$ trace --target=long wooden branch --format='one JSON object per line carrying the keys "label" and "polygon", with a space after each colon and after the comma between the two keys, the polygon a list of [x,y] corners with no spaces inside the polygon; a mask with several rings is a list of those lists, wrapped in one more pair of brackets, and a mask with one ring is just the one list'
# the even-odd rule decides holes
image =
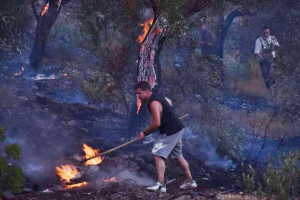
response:
{"label": "long wooden branch", "polygon": [[[99,155],[94,156],[87,159],[81,162],[85,162],[94,158],[105,155],[106,154],[114,151],[130,144],[135,142],[139,140],[139,138],[135,138],[137,139],[134,139],[128,142],[114,148],[99,154]],[[187,114],[179,118],[180,120],[185,118],[189,116],[189,114]]]}

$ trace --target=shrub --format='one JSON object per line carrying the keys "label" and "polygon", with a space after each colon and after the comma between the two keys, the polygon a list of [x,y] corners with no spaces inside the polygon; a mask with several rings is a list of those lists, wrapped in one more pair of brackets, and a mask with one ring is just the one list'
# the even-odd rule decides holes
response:
{"label": "shrub", "polygon": [[[10,190],[17,193],[21,192],[21,190],[24,184],[25,180],[23,177],[22,170],[18,168],[7,163],[7,162],[4,157],[0,157],[0,189],[1,191]],[[7,157],[11,157],[14,159],[19,160],[20,158],[21,152],[21,148],[16,144],[13,144],[9,145],[5,145],[5,152],[7,156]],[[5,130],[3,130],[0,126],[0,140],[2,143],[5,139]]]}
{"label": "shrub", "polygon": [[300,178],[300,171],[299,167],[300,153],[300,149],[294,153],[291,152],[288,154],[279,155],[279,166],[274,165],[274,157],[269,157],[269,164],[266,171],[263,175],[262,184],[260,182],[257,177],[257,173],[253,167],[249,166],[249,174],[247,175],[243,173],[241,182],[238,182],[238,185],[244,188],[248,192],[252,192],[257,191],[258,195],[265,196],[268,198],[276,197],[276,199],[284,200],[293,199],[300,195],[300,190],[299,184]]}

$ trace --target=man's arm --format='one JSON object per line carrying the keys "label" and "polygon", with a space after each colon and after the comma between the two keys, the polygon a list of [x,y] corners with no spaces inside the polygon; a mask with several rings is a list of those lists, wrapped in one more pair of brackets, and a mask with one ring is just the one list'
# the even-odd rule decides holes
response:
{"label": "man's arm", "polygon": [[152,118],[152,122],[148,128],[144,131],[139,133],[139,137],[140,139],[144,139],[145,137],[146,136],[154,132],[160,127],[161,123],[161,119],[162,105],[157,101],[153,101],[152,103],[151,101],[150,107]]}
{"label": "man's arm", "polygon": [[261,54],[261,49],[262,51],[261,46],[262,45],[259,39],[257,39],[255,44],[255,48],[254,53],[260,60],[263,60],[264,59]]}
{"label": "man's arm", "polygon": [[274,36],[273,35],[274,41],[274,45],[279,47],[279,43],[276,37]]}

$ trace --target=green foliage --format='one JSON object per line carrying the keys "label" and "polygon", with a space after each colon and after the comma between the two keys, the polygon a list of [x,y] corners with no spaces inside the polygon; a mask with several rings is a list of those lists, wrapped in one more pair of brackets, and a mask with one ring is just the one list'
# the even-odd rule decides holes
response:
{"label": "green foliage", "polygon": [[278,169],[274,164],[274,159],[270,157],[270,162],[267,171],[263,176],[265,187],[265,192],[268,197],[275,196],[283,200],[297,197],[300,193],[299,180],[300,182],[300,168],[299,170],[300,150],[294,153],[279,155],[279,165]]}
{"label": "green foliage", "polygon": [[242,181],[237,183],[242,187],[248,192],[252,192],[257,191],[258,195],[262,195],[268,198],[276,197],[276,199],[284,200],[293,199],[299,196],[300,192],[300,187],[299,183],[300,179],[300,171],[299,167],[300,155],[300,149],[294,153],[279,155],[279,167],[275,166],[273,157],[269,157],[269,164],[267,170],[263,175],[262,184],[260,182],[257,177],[257,173],[253,167],[249,166],[249,174],[242,174]]}
{"label": "green foliage", "polygon": [[21,147],[19,146],[15,143],[16,144],[6,145],[5,147],[5,151],[8,157],[12,156],[14,159],[18,160],[20,159],[21,151]]}
{"label": "green foliage", "polygon": [[3,130],[0,126],[0,140],[2,143],[5,139],[5,133],[4,135],[5,131],[6,130]]}
{"label": "green foliage", "polygon": [[250,165],[249,166],[249,174],[245,175],[247,174],[242,173],[242,182],[238,181],[238,185],[244,188],[245,188],[246,192],[250,193],[251,192],[258,191],[259,194],[261,194],[262,187],[259,181],[257,181],[257,173],[254,168]]}
{"label": "green foliage", "polygon": [[[1,157],[0,158],[0,191],[10,190],[10,189],[14,192],[18,193],[22,191],[22,188],[25,182],[25,180],[22,173],[22,170],[14,166],[10,165],[6,162],[5,158]],[[11,144],[13,145],[5,145],[5,151],[8,157],[11,156],[15,159],[20,159],[21,152],[21,148],[16,144]],[[4,131],[0,126],[0,137],[5,139]],[[1,141],[3,142],[4,139]]]}

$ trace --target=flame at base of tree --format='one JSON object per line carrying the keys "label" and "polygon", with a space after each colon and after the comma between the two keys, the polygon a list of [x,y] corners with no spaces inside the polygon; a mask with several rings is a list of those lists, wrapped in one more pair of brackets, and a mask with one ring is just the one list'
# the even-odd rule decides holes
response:
{"label": "flame at base of tree", "polygon": [[147,35],[151,26],[152,26],[153,22],[153,18],[149,18],[151,19],[145,21],[145,22],[140,24],[141,27],[142,25],[143,29],[143,34],[142,34],[138,37],[136,41],[139,43],[142,43],[145,38]]}
{"label": "flame at base of tree", "polygon": [[[138,82],[141,81],[145,81],[149,82],[152,90],[156,84],[157,86],[157,77],[155,69],[154,60],[155,62],[155,56],[158,49],[158,44],[159,40],[163,37],[168,27],[168,22],[161,14],[157,19],[154,24],[150,29],[149,33],[144,41],[141,45],[140,56],[139,66],[138,71],[139,71],[138,78]],[[137,101],[137,108],[138,106],[137,115],[140,109],[141,103],[141,102]]]}
{"label": "flame at base of tree", "polygon": [[141,45],[139,67],[138,81],[148,81],[152,89],[157,83],[157,77],[154,64],[155,56],[158,49],[158,44],[159,40],[163,37],[168,27],[168,22],[161,14],[157,19],[154,24],[151,28],[145,40]]}

